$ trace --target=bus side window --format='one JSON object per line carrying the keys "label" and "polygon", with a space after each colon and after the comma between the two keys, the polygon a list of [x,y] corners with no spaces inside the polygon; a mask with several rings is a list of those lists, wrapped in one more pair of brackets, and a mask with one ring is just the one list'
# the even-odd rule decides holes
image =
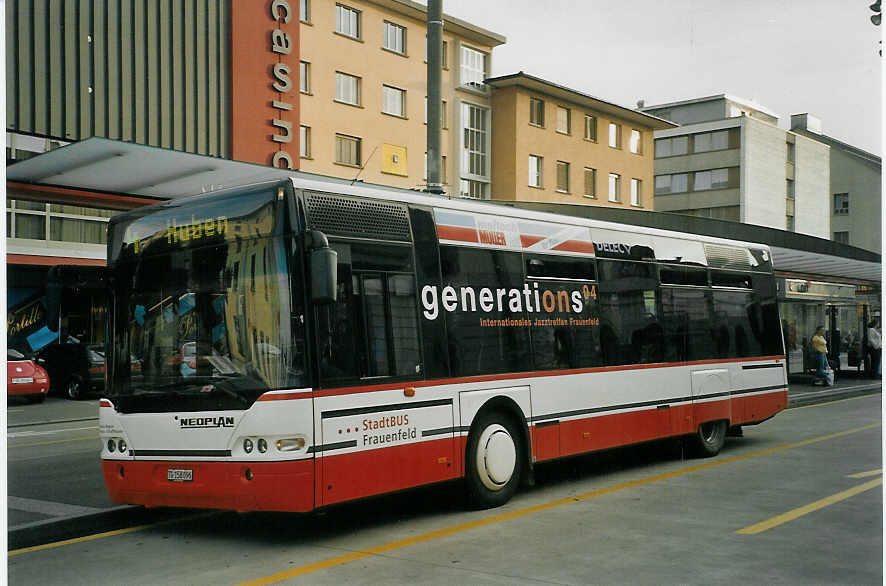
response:
{"label": "bus side window", "polygon": [[368,377],[389,377],[422,376],[414,275],[412,271],[411,247],[369,244],[353,245],[336,241],[332,246],[338,254],[338,301],[334,304],[317,307],[317,335],[321,383],[324,387],[355,384]]}
{"label": "bus side window", "polygon": [[[533,369],[530,349],[529,328],[509,322],[527,319],[522,299],[504,299],[500,311],[496,305],[491,312],[477,311],[476,298],[469,299],[465,295],[471,291],[477,294],[484,288],[493,291],[521,290],[524,283],[521,253],[505,251],[447,246],[440,246],[442,283],[456,292],[457,299],[453,311],[444,311],[448,334],[450,363],[453,376],[527,371]],[[520,311],[511,310],[512,304],[519,304]],[[488,321],[485,327],[481,318]]]}
{"label": "bus side window", "polygon": [[662,303],[662,324],[665,334],[665,361],[686,361],[707,359],[713,357],[710,321],[711,293],[704,288],[682,288],[663,286],[661,291]]}
{"label": "bus side window", "polygon": [[650,263],[609,260],[598,260],[600,319],[600,341],[604,365],[620,365],[662,362],[665,357],[664,347],[665,339],[659,316],[659,291],[657,274],[655,265]]}

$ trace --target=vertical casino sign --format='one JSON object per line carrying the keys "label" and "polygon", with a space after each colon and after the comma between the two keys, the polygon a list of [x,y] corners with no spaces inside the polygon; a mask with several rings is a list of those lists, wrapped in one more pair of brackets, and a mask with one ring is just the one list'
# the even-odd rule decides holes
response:
{"label": "vertical casino sign", "polygon": [[297,169],[299,158],[298,129],[299,109],[297,88],[299,55],[298,29],[299,25],[298,4],[295,0],[231,0],[231,97],[231,150],[233,159],[288,169]]}

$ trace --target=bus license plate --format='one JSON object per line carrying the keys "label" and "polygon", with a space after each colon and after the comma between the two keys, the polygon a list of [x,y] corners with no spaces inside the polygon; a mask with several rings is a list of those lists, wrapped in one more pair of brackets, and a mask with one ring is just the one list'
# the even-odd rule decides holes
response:
{"label": "bus license plate", "polygon": [[168,481],[175,482],[189,482],[193,481],[193,470],[185,469],[167,469],[167,477]]}

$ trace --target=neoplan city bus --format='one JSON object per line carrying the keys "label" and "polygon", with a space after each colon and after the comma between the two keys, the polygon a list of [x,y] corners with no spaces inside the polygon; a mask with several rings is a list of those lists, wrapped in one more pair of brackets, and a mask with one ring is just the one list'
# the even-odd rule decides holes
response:
{"label": "neoplan city bus", "polygon": [[787,385],[771,258],[766,246],[554,215],[298,174],[283,181],[189,197],[133,211],[110,219],[108,253],[109,327],[107,389],[100,403],[103,473],[112,500],[119,503],[240,510],[303,511],[390,491],[461,478],[477,507],[505,504],[538,462],[672,436],[686,436],[700,455],[717,455],[730,428],[762,422],[787,407]]}

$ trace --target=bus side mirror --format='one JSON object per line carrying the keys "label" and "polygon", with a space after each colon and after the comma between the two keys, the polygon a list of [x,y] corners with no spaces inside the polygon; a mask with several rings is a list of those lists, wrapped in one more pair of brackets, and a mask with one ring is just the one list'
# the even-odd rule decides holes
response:
{"label": "bus side mirror", "polygon": [[314,304],[328,304],[337,302],[337,252],[330,247],[326,236],[321,232],[314,230],[308,230],[306,239],[310,253],[311,289],[311,296]]}
{"label": "bus side mirror", "polygon": [[335,303],[337,299],[337,252],[330,248],[321,248],[311,251],[310,255],[311,273],[311,291],[313,303],[318,304],[326,304]]}

